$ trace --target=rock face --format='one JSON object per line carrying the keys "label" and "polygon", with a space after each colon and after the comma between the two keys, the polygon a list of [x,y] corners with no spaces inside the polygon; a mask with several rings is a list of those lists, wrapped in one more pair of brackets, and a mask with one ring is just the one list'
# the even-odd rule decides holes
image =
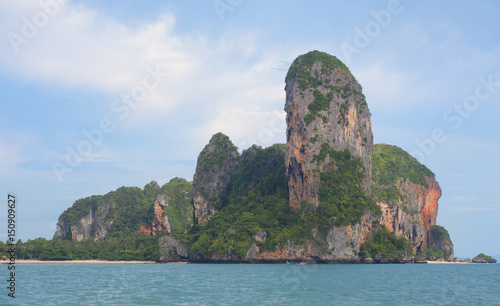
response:
{"label": "rock face", "polygon": [[259,229],[256,234],[253,235],[253,238],[258,242],[266,243],[267,234],[266,232]]}
{"label": "rock face", "polygon": [[188,257],[188,249],[184,246],[176,239],[172,237],[168,236],[163,236],[158,241],[160,245],[160,249],[158,253],[158,260],[156,261],[163,262],[187,261]]}
{"label": "rock face", "polygon": [[56,231],[53,237],[64,237],[79,241],[89,239],[97,240],[106,237],[108,230],[112,223],[112,220],[108,220],[107,216],[110,208],[114,208],[116,204],[108,202],[101,205],[96,209],[92,210],[78,220],[76,224],[69,224],[62,214],[59,218],[56,227]]}
{"label": "rock face", "polygon": [[486,255],[482,253],[478,255],[471,260],[473,264],[474,263],[497,263],[497,261],[496,259]]}
{"label": "rock face", "polygon": [[[332,226],[323,233],[313,227],[314,240],[306,239],[304,243],[299,245],[293,242],[278,245],[274,251],[259,249],[266,243],[261,230],[253,236],[255,241],[244,255],[235,255],[230,248],[225,254],[214,253],[207,256],[198,254],[194,261],[265,262],[299,261],[322,262],[360,262],[359,255],[363,244],[381,228],[378,223],[386,225],[389,231],[409,239],[414,250],[419,253],[431,244],[431,229],[436,223],[438,200],[442,194],[432,172],[416,161],[398,163],[398,157],[386,162],[397,168],[380,168],[377,180],[376,196],[380,201],[372,206],[367,202],[372,200],[363,196],[362,189],[369,196],[372,192],[372,166],[373,138],[371,130],[370,113],[360,86],[344,64],[334,57],[317,50],[298,57],[291,66],[286,79],[287,140],[285,162],[288,184],[289,207],[298,212],[302,201],[308,202],[314,211],[321,201],[330,201],[323,210],[339,208],[338,214],[332,216]],[[395,258],[376,256],[366,262],[414,262],[414,258],[409,254]],[[344,205],[350,209],[364,212],[360,218],[343,209]],[[242,158],[252,155],[258,148],[252,147],[243,153]],[[319,237],[326,237],[326,245],[318,245],[316,240],[325,239]],[[357,158],[362,162],[358,165],[346,162]],[[356,180],[354,172],[362,175],[362,180]],[[395,190],[396,197],[384,197]],[[352,204],[352,198],[357,198],[360,205]],[[398,168],[408,167],[407,173]],[[245,169],[246,165],[240,164],[241,169]],[[353,176],[344,174],[353,171]],[[398,180],[401,171],[404,175]],[[260,170],[263,174],[268,168]]]}
{"label": "rock face", "polygon": [[[445,254],[453,255],[453,247],[449,248],[445,243],[433,244],[433,233],[439,233],[435,230],[438,210],[438,201],[442,193],[441,189],[432,172],[399,147],[385,144],[376,144],[372,155],[373,173],[372,195],[383,212],[379,220],[381,224],[386,226],[389,231],[394,233],[398,236],[405,236],[411,243],[414,251],[418,254],[425,251],[431,245],[443,250]],[[449,240],[446,230],[442,229],[443,234]]]}
{"label": "rock face", "polygon": [[331,252],[326,259],[331,260],[343,260],[356,261],[362,245],[368,237],[369,233],[373,232],[373,222],[377,218],[368,212],[363,215],[361,222],[353,225],[340,226],[334,227],[328,232],[327,239],[328,246]]}
{"label": "rock face", "polygon": [[427,247],[431,250],[435,250],[442,251],[443,253],[442,259],[450,261],[454,260],[453,254],[454,255],[453,243],[452,242],[448,232],[444,227],[435,225],[430,227],[429,234],[429,239]]}
{"label": "rock face", "polygon": [[215,205],[219,202],[225,193],[225,189],[230,180],[233,173],[237,170],[238,164],[239,154],[236,148],[227,136],[221,133],[216,133],[211,139],[199,155],[195,174],[193,180],[193,190],[194,210],[195,218],[199,224],[204,225],[217,211]]}
{"label": "rock face", "polygon": [[[240,153],[226,135],[219,133],[214,135],[198,156],[196,171],[192,183],[176,178],[160,188],[154,180],[143,189],[123,187],[106,195],[79,200],[60,217],[54,237],[63,236],[76,240],[99,239],[115,233],[171,234],[159,239],[160,247],[157,258],[159,262],[183,261],[202,262],[262,262],[359,263],[420,262],[431,256],[449,259],[453,257],[453,245],[446,230],[436,225],[438,206],[441,190],[432,172],[399,147],[382,144],[374,145],[369,111],[361,86],[343,63],[334,57],[322,52],[313,51],[296,58],[286,77],[287,144],[277,144],[264,149],[255,145]],[[208,222],[217,212],[221,217],[215,222]],[[475,260],[488,260],[484,255]],[[175,236],[188,244],[184,245]]]}
{"label": "rock face", "polygon": [[363,94],[361,86],[343,63],[335,57],[319,51],[312,51],[297,58],[290,68],[285,81],[286,99],[285,110],[287,114],[287,149],[285,161],[289,183],[289,198],[290,206],[296,210],[302,199],[318,207],[319,201],[318,193],[320,178],[314,173],[328,171],[329,157],[321,162],[313,162],[314,157],[320,154],[322,147],[326,146],[338,151],[349,150],[353,156],[360,157],[365,168],[364,188],[370,193],[371,177],[371,155],[373,147],[373,137],[371,128],[370,113]]}
{"label": "rock face", "polygon": [[154,235],[160,231],[165,231],[169,233],[173,230],[167,216],[165,213],[165,208],[169,205],[166,202],[165,196],[163,194],[159,194],[153,205],[153,217],[152,226],[148,227],[144,225],[141,227],[141,231],[146,234]]}
{"label": "rock face", "polygon": [[431,227],[436,225],[436,221],[438,208],[438,201],[441,196],[442,192],[438,183],[434,178],[426,178],[429,187],[421,186],[408,181],[399,180],[396,186],[402,196],[395,202],[387,201],[378,202],[383,214],[379,222],[386,226],[389,231],[393,232],[398,236],[404,236],[411,242],[415,252],[419,253],[429,246],[431,239]]}
{"label": "rock face", "polygon": [[[101,239],[116,231],[123,231],[124,227],[138,233],[150,235],[155,235],[159,232],[165,232],[170,233],[174,228],[178,231],[183,231],[192,224],[192,185],[184,179],[174,178],[160,188],[157,182],[153,181],[145,186],[143,190],[136,187],[122,187],[103,196],[94,196],[78,200],[59,217],[54,238],[61,236],[72,240]],[[141,216],[148,216],[151,220],[145,224],[140,223],[145,219]],[[117,228],[116,224],[121,224]]]}

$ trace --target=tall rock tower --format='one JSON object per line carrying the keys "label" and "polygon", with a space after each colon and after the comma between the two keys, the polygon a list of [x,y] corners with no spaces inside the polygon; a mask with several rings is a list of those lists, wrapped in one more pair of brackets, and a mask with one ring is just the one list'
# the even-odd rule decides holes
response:
{"label": "tall rock tower", "polygon": [[194,210],[195,218],[199,224],[204,225],[217,211],[216,205],[220,202],[224,194],[227,185],[238,166],[239,156],[237,149],[226,135],[222,133],[216,133],[211,139],[199,155],[195,174],[193,180],[193,192]]}
{"label": "tall rock tower", "polygon": [[373,136],[371,128],[370,113],[361,87],[349,70],[339,59],[326,53],[317,51],[312,51],[298,57],[292,64],[285,79],[286,85],[286,99],[285,110],[287,114],[287,150],[285,159],[289,188],[289,203],[292,208],[297,210],[302,199],[318,207],[319,201],[318,191],[320,183],[320,174],[331,169],[330,156],[324,152],[332,149],[338,151],[349,150],[352,156],[361,158],[365,174],[363,186],[369,195],[371,180],[371,156],[373,148]]}

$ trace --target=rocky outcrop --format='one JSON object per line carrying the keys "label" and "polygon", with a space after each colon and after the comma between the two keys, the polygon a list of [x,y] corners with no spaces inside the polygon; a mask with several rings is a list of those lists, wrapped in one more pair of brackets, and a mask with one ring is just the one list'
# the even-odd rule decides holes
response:
{"label": "rocky outcrop", "polygon": [[250,247],[245,257],[238,259],[244,262],[263,262],[268,263],[291,262],[320,263],[409,263],[417,262],[414,256],[383,257],[360,259],[359,254],[362,244],[369,239],[372,233],[377,230],[378,225],[374,221],[378,218],[371,213],[367,211],[363,216],[361,222],[353,225],[339,226],[331,228],[328,232],[327,237],[327,248],[319,244],[315,241],[308,240],[303,244],[298,244],[289,241],[283,245],[278,245],[274,251],[260,251],[259,247],[255,243]]}
{"label": "rocky outcrop", "polygon": [[497,261],[496,259],[486,255],[482,253],[478,255],[471,260],[472,263],[497,263]]}
{"label": "rocky outcrop", "polygon": [[165,208],[169,205],[166,201],[165,195],[159,194],[156,199],[153,205],[153,217],[152,224],[149,228],[145,225],[141,226],[141,231],[146,234],[153,235],[161,231],[165,231],[169,233],[173,230],[167,216],[165,213]]}
{"label": "rocky outcrop", "polygon": [[187,261],[188,257],[188,248],[181,244],[180,241],[170,236],[163,236],[158,241],[160,245],[160,249],[158,253],[158,257],[157,262],[168,262]]}
{"label": "rocky outcrop", "polygon": [[[416,254],[426,253],[435,255],[444,253],[447,260],[453,257],[453,247],[447,231],[443,228],[436,225],[438,209],[438,201],[441,196],[442,192],[433,172],[399,147],[385,144],[376,144],[372,155],[373,173],[372,195],[381,209],[382,213],[379,221],[391,232],[407,238],[411,242],[413,249]],[[433,246],[432,252],[427,252],[427,248]]]}
{"label": "rocky outcrop", "polygon": [[454,257],[454,251],[453,244],[450,237],[448,231],[444,227],[436,225],[430,226],[429,235],[429,241],[427,247],[431,252],[436,250],[441,253],[440,258],[449,261],[453,261]]}
{"label": "rocky outcrop", "polygon": [[328,232],[327,239],[328,246],[331,251],[329,260],[357,260],[362,245],[374,230],[373,223],[377,218],[368,212],[363,215],[360,223],[334,227]]}
{"label": "rocky outcrop", "polygon": [[73,240],[80,241],[85,239],[89,239],[91,236],[91,232],[93,227],[94,221],[92,212],[89,212],[88,214],[79,220],[79,224],[77,225],[71,226],[71,236]]}
{"label": "rocky outcrop", "polygon": [[[312,51],[297,58],[290,67],[285,81],[286,100],[287,144],[277,144],[265,149],[255,145],[243,151],[241,155],[227,136],[221,133],[215,134],[199,155],[192,185],[184,180],[176,178],[160,188],[156,182],[149,183],[144,189],[123,187],[105,196],[80,200],[61,216],[55,236],[65,236],[76,240],[102,238],[116,230],[120,234],[132,235],[140,232],[152,235],[172,233],[159,239],[161,246],[157,259],[161,262],[188,260],[195,262],[268,262],[351,263],[419,262],[430,256],[453,258],[453,246],[447,232],[436,225],[438,206],[441,190],[432,172],[400,148],[383,144],[374,146],[369,111],[361,86],[344,64],[335,57],[322,52]],[[222,215],[216,222],[208,222],[217,213]],[[186,247],[173,236],[191,243]],[[419,257],[413,258],[412,249]],[[147,222],[142,218],[147,214]]]}
{"label": "rocky outcrop", "polygon": [[380,223],[386,226],[389,231],[393,232],[398,236],[404,236],[411,242],[415,252],[419,253],[429,246],[431,239],[431,227],[436,225],[436,221],[438,208],[438,201],[441,196],[442,192],[438,183],[434,178],[426,178],[428,187],[421,186],[413,183],[408,180],[401,179],[397,182],[396,187],[401,196],[396,202],[386,201],[382,201],[378,203],[382,211],[382,216],[380,219]]}
{"label": "rocky outcrop", "polygon": [[291,207],[296,210],[302,199],[318,207],[319,201],[318,192],[320,181],[318,173],[328,171],[330,161],[328,155],[323,161],[313,160],[325,146],[338,151],[349,150],[354,157],[361,157],[365,170],[364,187],[369,194],[371,183],[371,155],[373,147],[373,137],[371,129],[370,113],[363,94],[361,86],[343,63],[335,57],[319,51],[312,51],[297,58],[290,68],[285,81],[286,101],[285,105],[287,128],[287,149],[285,162],[289,184],[289,202]]}
{"label": "rocky outcrop", "polygon": [[78,241],[89,239],[97,240],[106,237],[108,230],[112,223],[112,220],[108,220],[107,216],[109,208],[114,208],[115,204],[113,203],[104,203],[104,204],[86,214],[78,220],[77,224],[73,225],[67,223],[63,215],[60,217],[56,226],[56,231],[53,237],[64,237]]}
{"label": "rocky outcrop", "polygon": [[[59,217],[54,238],[61,236],[73,240],[79,241],[89,239],[104,239],[108,234],[118,231],[123,231],[125,227],[132,232],[153,235],[162,232],[170,233],[176,225],[175,230],[182,232],[192,225],[192,216],[193,212],[192,201],[192,184],[181,178],[174,178],[160,188],[157,182],[153,181],[145,186],[143,190],[136,187],[122,187],[103,196],[94,196],[78,200]],[[150,221],[145,224],[138,223],[145,219],[141,216],[147,216]],[[121,224],[117,228],[116,224]]]}
{"label": "rocky outcrop", "polygon": [[259,229],[253,236],[254,239],[258,242],[264,243],[266,242],[267,234],[266,232]]}
{"label": "rocky outcrop", "polygon": [[[215,253],[208,256],[204,256],[197,254],[188,260],[192,262],[225,263],[327,263],[331,264],[346,263],[421,263],[426,261],[414,256],[407,256],[387,257],[377,256],[374,258],[360,258],[357,253],[363,240],[367,238],[368,231],[358,237],[357,232],[358,228],[345,228],[335,232],[329,233],[329,244],[332,248],[327,249],[323,246],[312,240],[307,240],[303,243],[299,244],[289,241],[287,243],[278,245],[274,250],[262,250],[257,243],[252,243],[244,256],[238,255],[231,251],[225,254]],[[354,239],[345,244],[346,237]]]}
{"label": "rocky outcrop", "polygon": [[199,155],[195,174],[193,180],[193,192],[194,210],[195,218],[199,224],[204,225],[217,211],[216,204],[221,201],[225,191],[225,189],[233,174],[237,170],[238,164],[239,154],[236,148],[227,136],[221,133],[216,133],[211,139]]}

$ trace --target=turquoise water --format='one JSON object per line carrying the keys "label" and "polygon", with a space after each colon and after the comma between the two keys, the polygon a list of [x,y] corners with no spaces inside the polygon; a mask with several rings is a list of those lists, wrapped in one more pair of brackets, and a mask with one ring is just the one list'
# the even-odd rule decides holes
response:
{"label": "turquoise water", "polygon": [[[31,305],[56,305],[97,304],[120,305],[186,305],[199,304],[222,305],[226,304],[259,305],[363,305],[367,304],[428,305],[500,305],[500,264],[468,265],[331,265],[219,265],[212,264],[164,265],[17,265],[17,281],[16,304]],[[7,296],[5,285],[2,291],[1,304],[12,302]],[[7,268],[2,275],[7,275]]]}

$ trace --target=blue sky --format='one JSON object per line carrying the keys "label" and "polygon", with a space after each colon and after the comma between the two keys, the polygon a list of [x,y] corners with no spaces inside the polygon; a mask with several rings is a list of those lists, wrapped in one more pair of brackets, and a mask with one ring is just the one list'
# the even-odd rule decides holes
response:
{"label": "blue sky", "polygon": [[[122,186],[143,186],[152,180],[164,183],[176,176],[192,179],[198,154],[213,134],[220,131],[228,135],[241,150],[255,143],[264,146],[285,141],[284,80],[289,65],[299,55],[315,49],[335,55],[345,62],[361,84],[372,114],[372,124],[375,142],[398,145],[422,161],[435,173],[443,191],[439,206],[438,223],[449,229],[458,257],[470,257],[482,252],[492,255],[500,254],[500,186],[500,119],[500,42],[498,36],[500,3],[493,1],[359,1],[354,4],[337,1],[251,1],[240,0],[174,1],[103,1],[51,0],[33,1],[5,0],[0,3],[0,175],[0,195],[15,191],[19,198],[18,228],[21,239],[53,236],[58,216],[77,199],[94,194],[103,194]],[[0,209],[0,218],[6,221],[6,212]],[[5,231],[1,231],[0,239],[5,240]]]}

